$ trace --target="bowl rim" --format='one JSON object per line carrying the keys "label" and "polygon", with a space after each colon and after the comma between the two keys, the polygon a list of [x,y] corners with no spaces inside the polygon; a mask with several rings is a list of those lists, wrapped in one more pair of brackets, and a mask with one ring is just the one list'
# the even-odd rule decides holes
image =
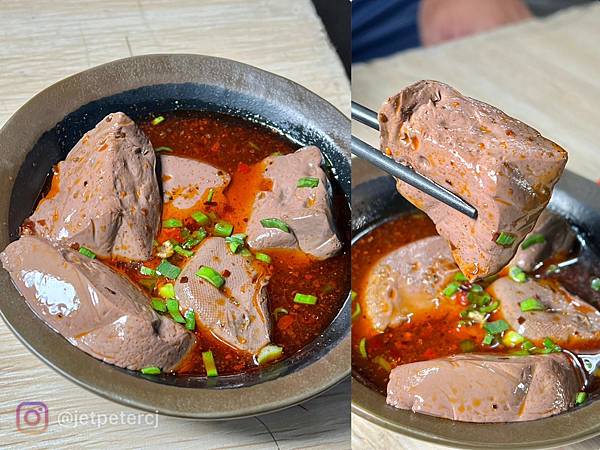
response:
{"label": "bowl rim", "polygon": [[[51,329],[41,331],[39,337],[25,327],[15,314],[22,300],[5,271],[1,271],[0,284],[6,291],[0,298],[0,314],[10,330],[30,351],[58,373],[82,387],[100,396],[124,405],[142,410],[171,416],[207,420],[241,418],[278,411],[310,399],[331,388],[350,376],[350,330],[319,359],[287,375],[257,384],[229,389],[201,389],[155,383],[141,377],[134,377],[120,369],[91,357],[70,344]],[[219,88],[230,81],[234,89],[249,89],[258,80],[268,80],[269,89],[259,86],[252,94],[265,101],[274,101],[276,95],[286,94],[287,108],[296,108],[301,117],[317,105],[318,111],[311,112],[331,125],[330,139],[336,144],[344,158],[350,165],[349,144],[350,120],[331,104],[316,94],[291,80],[247,64],[224,58],[204,55],[181,54],[147,54],[115,60],[72,75],[47,87],[27,101],[11,116],[0,130],[0,155],[11,155],[11,142],[25,148],[18,159],[17,171],[26,155],[44,132],[54,127],[55,123],[88,103],[123,92],[143,87],[164,84],[213,84]],[[32,123],[30,117],[35,118],[35,130],[28,135],[21,130],[23,123]],[[14,180],[10,177],[0,182],[9,198]],[[53,335],[65,343],[54,348],[44,338],[54,340]],[[349,304],[346,300],[338,314],[349,314]],[[7,199],[2,197],[0,204],[8,215]],[[0,239],[3,248],[8,242],[8,231]],[[347,129],[349,133],[341,133],[339,129]],[[223,78],[218,79],[216,73],[220,73]],[[97,85],[104,79],[102,88]]]}
{"label": "bowl rim", "polygon": [[[575,443],[598,436],[600,432],[600,424],[593,419],[600,416],[600,399],[557,415],[533,421],[505,423],[476,423],[460,422],[399,409],[387,405],[384,395],[373,390],[361,382],[353,371],[351,379],[351,390],[352,394],[351,407],[352,413],[391,432],[433,444],[469,449],[494,448],[515,448],[532,449],[556,447]],[[571,220],[576,219],[568,210],[573,210],[587,219],[600,225],[600,188],[594,183],[566,169],[555,189],[550,205]],[[389,178],[388,192],[378,194],[378,198],[382,197],[388,199],[387,194],[393,193],[402,198],[397,192],[392,177],[372,168],[362,161],[353,161],[353,177],[356,172],[359,183],[353,183],[353,241],[363,235],[365,229],[372,229],[372,224],[383,223],[386,219],[381,216],[367,222],[361,219],[355,222],[357,210],[354,202],[364,203],[369,183],[381,183]],[[378,184],[379,192],[384,184]],[[493,438],[486,442],[485,436]],[[355,198],[355,192],[360,193]]]}

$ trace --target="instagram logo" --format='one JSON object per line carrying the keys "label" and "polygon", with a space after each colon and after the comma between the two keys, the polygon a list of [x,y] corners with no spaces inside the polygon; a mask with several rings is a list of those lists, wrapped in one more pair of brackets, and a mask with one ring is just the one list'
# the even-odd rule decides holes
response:
{"label": "instagram logo", "polygon": [[16,426],[18,431],[31,434],[40,434],[47,430],[48,426],[48,409],[45,403],[37,401],[31,402],[21,402],[16,409]]}

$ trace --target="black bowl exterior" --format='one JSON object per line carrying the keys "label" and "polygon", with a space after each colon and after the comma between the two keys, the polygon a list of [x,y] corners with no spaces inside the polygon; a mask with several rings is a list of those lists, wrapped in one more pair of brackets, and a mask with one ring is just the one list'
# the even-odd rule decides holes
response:
{"label": "black bowl exterior", "polygon": [[[535,421],[517,423],[485,424],[459,422],[397,409],[386,404],[384,396],[364,385],[355,373],[352,380],[352,411],[362,417],[389,430],[432,443],[460,448],[544,448],[561,446],[574,443],[600,434],[600,401],[593,401],[559,415]],[[354,160],[352,165],[353,175],[352,202],[352,232],[354,241],[374,227],[395,216],[417,210],[396,191],[394,179],[363,162]],[[569,221],[585,232],[587,243],[598,248],[600,243],[600,188],[592,182],[567,171],[556,186],[550,204],[552,209],[567,217]]]}
{"label": "black bowl exterior", "polygon": [[[0,153],[3,163],[0,169],[2,188],[0,207],[5,213],[0,232],[0,245],[2,249],[17,236],[18,225],[30,214],[50,168],[64,157],[77,140],[109,112],[122,111],[137,119],[150,113],[180,110],[206,110],[235,115],[272,127],[300,145],[319,145],[331,165],[335,188],[341,190],[349,203],[350,189],[349,120],[331,105],[313,93],[289,80],[238,62],[209,56],[181,55],[147,55],[115,61],[72,76],[42,91],[16,112],[0,131]],[[235,418],[275,411],[311,398],[348,376],[350,367],[349,300],[323,334],[301,351],[262,371],[213,379],[188,376],[147,376],[103,363],[78,350],[36,318],[13,286],[7,273],[0,270],[0,285],[4,293],[0,300],[0,310],[5,321],[18,338],[35,354],[60,373],[82,386],[102,396],[136,408],[175,416],[209,419]],[[349,236],[349,222],[343,231]]]}

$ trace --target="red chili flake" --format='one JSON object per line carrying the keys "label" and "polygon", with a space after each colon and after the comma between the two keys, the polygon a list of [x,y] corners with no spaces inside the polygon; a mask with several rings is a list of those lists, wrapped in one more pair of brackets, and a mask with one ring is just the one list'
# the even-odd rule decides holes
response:
{"label": "red chili flake", "polygon": [[222,273],[223,276],[227,278],[228,277],[232,274],[231,273],[229,270],[225,269]]}

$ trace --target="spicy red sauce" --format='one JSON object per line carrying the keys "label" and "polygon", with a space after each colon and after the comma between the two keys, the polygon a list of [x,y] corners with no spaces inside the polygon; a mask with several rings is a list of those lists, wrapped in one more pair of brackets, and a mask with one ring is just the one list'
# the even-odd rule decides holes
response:
{"label": "spicy red sauce", "polygon": [[[156,125],[151,125],[151,118],[138,124],[149,138],[155,149],[162,146],[172,148],[169,154],[188,157],[207,163],[228,173],[232,177],[229,186],[222,191],[216,191],[211,202],[206,202],[206,194],[201,203],[187,210],[179,210],[168,204],[163,208],[162,219],[179,218],[191,233],[201,227],[189,215],[198,209],[206,213],[214,213],[221,219],[234,224],[234,233],[243,232],[249,219],[254,198],[259,191],[272,189],[269,180],[263,179],[261,160],[275,152],[287,154],[299,148],[282,136],[264,127],[239,118],[215,114],[179,112],[172,114],[163,114],[166,120]],[[323,261],[314,260],[299,250],[264,250],[272,259],[272,264],[268,266],[254,260],[257,270],[270,272],[271,278],[268,287],[269,305],[272,321],[272,343],[283,347],[285,357],[295,353],[323,332],[339,311],[348,290],[349,279],[348,254],[345,252]],[[258,369],[251,354],[236,349],[219,340],[197,321],[197,346],[176,373],[205,375],[201,352],[212,350],[219,375],[233,374]],[[146,284],[153,279],[139,274],[140,263],[110,260],[105,262],[126,275],[144,289],[151,296],[157,297],[157,288],[166,282],[162,277],[155,288]],[[316,305],[302,305],[292,302],[296,292],[315,295],[319,298]],[[159,243],[169,239],[181,240],[180,229],[161,229],[156,239]],[[187,260],[176,254],[168,260],[181,268]],[[143,264],[148,267],[156,268],[162,259],[155,257]],[[289,314],[272,314],[278,308],[285,308]],[[213,228],[204,227],[210,236]],[[336,205],[343,203],[339,201],[333,200]]]}
{"label": "spicy red sauce", "polygon": [[[357,241],[352,248],[352,286],[357,296],[352,308],[355,312],[357,302],[361,305],[362,313],[352,321],[352,363],[354,374],[364,383],[385,394],[389,376],[389,369],[404,364],[445,357],[465,352],[460,344],[470,340],[470,351],[492,353],[496,352],[507,353],[511,350],[502,346],[492,347],[481,344],[487,332],[479,325],[459,327],[460,314],[469,303],[464,292],[460,292],[451,299],[440,296],[439,307],[427,312],[415,313],[409,321],[380,333],[372,328],[370,321],[365,314],[364,299],[369,275],[373,266],[385,255],[409,243],[437,234],[433,222],[422,213],[414,213],[389,221],[377,227]],[[573,256],[574,255],[553,255],[532,276],[545,285],[556,288],[562,283],[563,274],[547,277],[544,273],[550,264],[556,264]],[[566,343],[558,343],[566,349],[586,351],[600,348],[600,342],[588,341],[584,342],[573,339]],[[490,322],[503,319],[501,311],[497,311],[489,317]],[[364,338],[366,343],[367,359],[360,353],[360,342]],[[485,288],[494,280],[477,283]],[[505,277],[509,271],[506,267],[499,275]],[[536,346],[542,347],[542,343],[533,341]],[[382,358],[390,367],[380,363]]]}

